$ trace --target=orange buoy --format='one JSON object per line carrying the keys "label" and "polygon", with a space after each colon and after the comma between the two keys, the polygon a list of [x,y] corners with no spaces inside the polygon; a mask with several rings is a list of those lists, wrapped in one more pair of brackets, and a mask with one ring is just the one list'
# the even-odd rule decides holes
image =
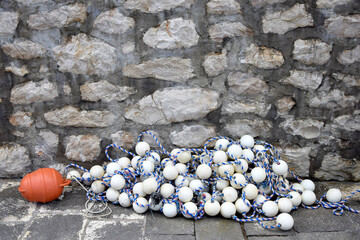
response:
{"label": "orange buoy", "polygon": [[24,198],[30,201],[35,202],[40,202],[44,203],[52,201],[58,198],[62,194],[64,186],[69,185],[71,181],[63,178],[59,172],[52,168],[42,168],[26,175],[22,180],[18,189]]}

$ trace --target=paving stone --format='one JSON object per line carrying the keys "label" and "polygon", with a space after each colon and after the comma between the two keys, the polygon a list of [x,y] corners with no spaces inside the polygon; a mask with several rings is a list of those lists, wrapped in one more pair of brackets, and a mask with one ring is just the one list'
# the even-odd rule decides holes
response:
{"label": "paving stone", "polygon": [[112,220],[105,221],[101,221],[95,220],[97,221],[90,221],[87,227],[86,227],[84,240],[103,239],[121,239],[134,240],[138,240],[142,239],[143,229],[143,222],[135,220],[136,221],[127,222]]}
{"label": "paving stone", "polygon": [[293,236],[257,236],[253,237],[248,237],[248,240],[290,240],[297,239]]}
{"label": "paving stone", "polygon": [[304,233],[300,233],[296,235],[296,239],[299,240],[345,240],[356,239],[360,239],[360,230],[354,230],[356,231],[338,232],[318,232]]}
{"label": "paving stone", "polygon": [[148,215],[147,213],[146,219],[145,234],[148,235],[156,234],[161,235],[168,235],[166,234],[179,235],[183,234],[186,235],[194,235],[194,221],[189,219],[184,218],[183,216],[179,216],[175,218],[171,219],[165,218],[162,214],[154,212],[153,214],[149,213]]}
{"label": "paving stone", "polygon": [[148,235],[144,237],[144,240],[195,240],[195,236],[191,235]]}
{"label": "paving stone", "polygon": [[195,222],[195,231],[197,240],[205,240],[232,239],[245,239],[241,229],[241,225],[237,222],[233,220],[221,218],[204,218]]}
{"label": "paving stone", "polygon": [[[244,223],[245,232],[247,236],[286,236],[288,237],[294,235],[294,230],[292,229],[288,231],[283,231],[279,229],[275,229],[269,230],[265,229],[258,223]],[[275,221],[269,221],[265,222],[262,222],[266,225],[273,226],[275,225]]]}
{"label": "paving stone", "polygon": [[47,215],[39,214],[34,220],[32,224],[26,233],[24,239],[29,239],[46,240],[50,239],[54,240],[59,239],[78,239],[79,235],[83,225],[84,217],[80,215]]}
{"label": "paving stone", "polygon": [[25,224],[23,223],[18,223],[4,224],[0,223],[0,240],[13,239],[18,239],[20,236],[25,226]]}
{"label": "paving stone", "polygon": [[300,232],[313,232],[344,231],[348,231],[352,230],[357,229],[358,225],[359,224],[355,223],[350,215],[350,213],[346,213],[342,216],[335,216],[331,209],[318,208],[320,209],[312,210],[302,209],[295,211],[292,215],[294,219],[294,227],[295,231]]}

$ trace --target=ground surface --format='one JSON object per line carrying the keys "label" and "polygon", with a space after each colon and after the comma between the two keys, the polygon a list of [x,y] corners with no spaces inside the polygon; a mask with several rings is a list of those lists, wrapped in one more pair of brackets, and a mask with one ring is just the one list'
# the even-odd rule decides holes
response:
{"label": "ground surface", "polygon": [[[264,229],[257,223],[250,223],[240,224],[235,221],[222,218],[211,218],[207,217],[197,221],[190,220],[180,216],[172,219],[166,218],[162,215],[157,213],[136,214],[131,208],[125,209],[117,205],[109,205],[114,212],[109,216],[98,219],[86,219],[84,207],[86,200],[84,191],[77,188],[67,188],[63,200],[57,200],[47,204],[31,203],[23,199],[18,190],[19,180],[0,180],[0,240],[25,239],[35,239],[39,240],[46,239],[98,239],[155,240],[193,240],[238,239],[261,240],[310,239],[343,240],[360,239],[360,214],[345,212],[343,216],[334,216],[332,210],[326,209],[310,210],[300,209],[291,213],[295,222],[294,227],[291,231],[269,230]],[[317,183],[317,189],[318,197],[328,189],[332,187],[340,187],[343,193],[347,194],[355,189],[360,189],[360,183]],[[360,198],[359,194],[351,199],[348,205],[360,210]]]}

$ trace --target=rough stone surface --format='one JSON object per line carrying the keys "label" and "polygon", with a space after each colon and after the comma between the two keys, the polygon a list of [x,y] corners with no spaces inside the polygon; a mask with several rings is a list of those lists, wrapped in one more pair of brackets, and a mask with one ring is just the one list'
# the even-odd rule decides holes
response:
{"label": "rough stone surface", "polygon": [[246,50],[246,57],[247,58],[242,61],[243,63],[247,63],[263,69],[275,69],[283,65],[284,61],[284,57],[282,53],[272,48],[268,48],[263,46],[257,46],[253,44],[251,44]]}
{"label": "rough stone surface", "polygon": [[72,106],[66,106],[61,109],[58,109],[44,114],[45,120],[54,125],[62,126],[85,127],[105,127],[109,126],[113,123],[115,119],[115,115],[108,111],[99,111],[95,110],[91,111],[80,110]]}
{"label": "rough stone surface", "polygon": [[265,120],[261,120],[255,119],[256,120],[240,119],[236,119],[229,123],[226,123],[224,128],[228,131],[231,137],[234,137],[239,138],[244,135],[250,135],[254,137],[260,137],[265,138],[270,136],[270,130],[272,127],[272,123],[269,121]]}
{"label": "rough stone surface", "polygon": [[310,65],[312,64],[319,65],[325,64],[330,58],[330,53],[332,49],[332,45],[329,45],[322,41],[318,39],[299,39],[294,42],[294,46],[293,55],[294,59],[299,61],[305,64]]}
{"label": "rough stone surface", "polygon": [[20,77],[22,77],[29,73],[29,72],[28,68],[24,65],[20,68],[18,67],[13,63],[11,63],[11,65],[6,67],[5,70],[6,72],[10,72]]}
{"label": "rough stone surface", "polygon": [[241,8],[239,3],[234,0],[211,0],[211,1],[207,3],[207,13],[210,14],[233,15],[236,14],[241,14]]}
{"label": "rough stone surface", "polygon": [[186,20],[182,18],[174,18],[176,19],[167,20],[161,23],[159,27],[150,28],[144,35],[143,40],[145,44],[151,47],[155,48],[164,49],[187,48],[195,45],[198,43],[199,37],[195,28],[195,23],[191,20]]}
{"label": "rough stone surface", "polygon": [[30,128],[33,123],[32,113],[30,112],[25,112],[19,111],[11,115],[9,120],[10,124],[14,126],[25,127]]}
{"label": "rough stone surface", "polygon": [[324,125],[324,123],[323,122],[308,118],[306,119],[294,119],[293,117],[289,117],[284,121],[280,123],[280,127],[284,129],[287,132],[293,135],[298,135],[303,137],[307,139],[311,139],[316,138],[320,136],[321,130]]}
{"label": "rough stone surface", "polygon": [[214,127],[210,126],[196,125],[192,125],[190,126],[184,125],[181,131],[174,131],[170,133],[170,138],[172,143],[178,146],[183,147],[200,147],[204,145],[207,140],[211,138],[216,136],[216,132]]}
{"label": "rough stone surface", "polygon": [[135,26],[135,22],[133,18],[127,17],[121,14],[118,10],[119,9],[112,9],[112,10],[100,13],[94,21],[93,28],[107,34],[122,34],[126,32]]}
{"label": "rough stone surface", "polygon": [[354,159],[344,159],[339,155],[335,153],[327,153],[324,157],[320,167],[315,173],[315,177],[322,180],[327,180],[348,181],[348,180],[355,181],[360,181],[360,164],[358,160]]}
{"label": "rough stone surface", "polygon": [[251,73],[245,73],[237,71],[238,72],[231,72],[228,76],[228,80],[229,90],[237,94],[245,94],[250,95],[254,94],[265,93],[269,91],[269,87],[266,82],[265,82],[260,78]]}
{"label": "rough stone surface", "polygon": [[132,133],[120,130],[120,131],[117,132],[113,134],[111,134],[111,138],[113,143],[117,145],[125,148],[126,149],[131,149],[135,144],[135,139]]}
{"label": "rough stone surface", "polygon": [[205,218],[200,220],[203,220],[201,221],[196,221],[195,223],[195,227],[196,239],[199,240],[222,239],[224,239],[224,234],[226,234],[226,239],[236,239],[240,240],[245,239],[240,224],[234,221],[235,222],[230,222],[226,219],[212,218]]}
{"label": "rough stone surface", "polygon": [[66,148],[65,151],[65,155],[69,160],[86,162],[87,161],[92,161],[96,159],[100,153],[100,143],[101,139],[97,136],[93,135],[72,135],[67,138]]}
{"label": "rough stone surface", "polygon": [[128,54],[134,52],[135,48],[135,46],[134,42],[129,41],[129,42],[124,43],[122,46],[122,51],[124,54]]}
{"label": "rough stone surface", "polygon": [[40,44],[27,40],[15,40],[14,43],[3,45],[2,50],[3,48],[4,54],[5,53],[13,58],[26,60],[43,57],[45,55],[46,49]]}
{"label": "rough stone surface", "polygon": [[41,4],[48,3],[52,0],[12,0],[18,3],[20,3],[28,6],[30,5]]}
{"label": "rough stone surface", "polygon": [[31,161],[29,158],[26,148],[18,144],[12,143],[13,144],[9,144],[0,146],[0,178],[22,177],[27,170],[30,165],[31,165]]}
{"label": "rough stone surface", "polygon": [[360,62],[360,45],[359,45],[354,48],[346,50],[345,50],[339,55],[337,59],[341,64],[346,65],[352,64],[356,62]]}
{"label": "rough stone surface", "polygon": [[123,75],[134,78],[146,78],[150,77],[169,81],[180,82],[186,80],[195,76],[193,73],[194,70],[192,66],[191,59],[185,59],[174,57],[168,58],[161,58],[149,61],[143,63],[138,65],[134,64],[129,64],[123,68]]}
{"label": "rough stone surface", "polygon": [[335,118],[331,127],[334,129],[342,129],[348,131],[360,131],[360,110],[356,110],[353,115],[342,115]]}
{"label": "rough stone surface", "polygon": [[74,22],[84,23],[87,15],[86,10],[86,6],[82,3],[73,3],[75,4],[66,5],[52,11],[48,12],[42,12],[30,15],[28,22],[30,28],[38,30],[44,30],[52,28],[60,28]]}
{"label": "rough stone surface", "polygon": [[309,99],[309,105],[310,107],[321,108],[325,108],[335,110],[340,110],[346,107],[350,107],[354,106],[356,101],[356,97],[354,96],[346,96],[343,92],[338,89],[336,89],[329,92],[320,92],[316,95],[314,95],[310,94]]}
{"label": "rough stone surface", "polygon": [[115,51],[115,48],[104,42],[98,39],[89,37],[85,34],[81,33],[72,37],[69,41],[65,42],[61,45],[57,46],[53,49],[54,54],[59,66],[59,70],[63,72],[69,72],[77,74],[99,75],[103,75],[114,72],[115,70],[117,58]]}
{"label": "rough stone surface", "polygon": [[96,101],[100,100],[106,102],[118,101],[122,101],[129,97],[131,95],[135,93],[136,91],[135,89],[125,86],[117,86],[110,83],[106,81],[102,81],[98,82],[90,82],[83,84],[85,85],[80,86],[81,95],[83,100],[96,102]]}
{"label": "rough stone surface", "polygon": [[66,95],[70,95],[72,90],[71,91],[71,87],[67,84],[66,83],[63,87],[63,91]]}
{"label": "rough stone surface", "polygon": [[315,90],[319,87],[322,82],[323,76],[324,73],[316,72],[312,72],[297,70],[290,70],[290,76],[280,80],[281,83],[289,84],[297,88],[308,91],[310,90],[311,91]]}
{"label": "rough stone surface", "polygon": [[47,80],[42,80],[44,81],[36,82],[31,81],[21,84],[19,84],[12,88],[11,92],[10,101],[14,104],[29,104],[35,102],[40,102],[52,100],[58,96],[57,87],[54,83],[52,83]]}
{"label": "rough stone surface", "polygon": [[228,67],[227,62],[226,51],[224,51],[220,54],[214,53],[210,53],[206,55],[203,64],[203,66],[208,76],[214,76],[218,75]]}
{"label": "rough stone surface", "polygon": [[277,109],[279,115],[285,115],[294,107],[296,103],[293,98],[289,97],[284,97],[276,101],[275,105]]}
{"label": "rough stone surface", "polygon": [[297,175],[301,177],[309,177],[310,161],[310,155],[311,147],[298,148],[294,147],[279,147],[278,150],[282,159],[288,164],[290,170],[292,171]]}
{"label": "rough stone surface", "polygon": [[316,2],[317,8],[334,8],[339,5],[342,5],[347,4],[353,1],[351,0],[317,0]]}
{"label": "rough stone surface", "polygon": [[[50,131],[42,130],[39,134],[40,139],[38,141],[38,146],[37,144],[34,148],[35,157],[40,161],[35,163],[37,167],[49,167],[50,160],[54,161],[58,148],[59,140],[59,136],[56,134]],[[44,166],[43,162],[47,162]],[[58,167],[53,166],[57,169]]]}
{"label": "rough stone surface", "polygon": [[224,114],[243,113],[251,113],[256,114],[262,117],[265,117],[268,113],[271,107],[271,104],[267,104],[264,97],[263,96],[259,96],[253,99],[249,98],[243,100],[231,99],[231,98],[225,101],[222,106],[222,110]]}
{"label": "rough stone surface", "polygon": [[149,234],[170,235],[194,235],[194,221],[186,221],[188,220],[182,217],[177,218],[173,219],[178,223],[174,223],[171,221],[169,221],[160,214],[156,212],[154,212],[153,217],[151,214],[147,216],[145,228],[145,233],[151,235]]}
{"label": "rough stone surface", "polygon": [[283,34],[289,31],[300,27],[313,26],[313,20],[311,14],[307,12],[305,8],[305,4],[300,4],[298,3],[288,10],[265,14],[262,19],[263,29],[264,33],[268,33],[270,32],[274,33]]}
{"label": "rough stone surface", "polygon": [[270,4],[279,3],[285,2],[287,0],[252,0],[251,3],[254,6],[261,6]]}
{"label": "rough stone surface", "polygon": [[0,36],[5,35],[12,35],[14,34],[18,24],[19,20],[19,13],[15,12],[0,12]]}
{"label": "rough stone surface", "polygon": [[344,74],[340,73],[333,73],[332,75],[337,81],[344,82],[347,86],[356,87],[360,86],[360,78],[357,77],[353,75]]}
{"label": "rough stone surface", "polygon": [[334,35],[338,37],[352,37],[356,38],[360,37],[360,14],[356,14],[352,15],[344,16],[339,15],[335,15],[325,20],[324,27],[328,32],[329,34]]}
{"label": "rough stone surface", "polygon": [[142,220],[133,220],[123,221],[109,220],[107,221],[90,221],[86,229],[85,234],[84,240],[103,239],[114,239],[119,238],[119,234],[118,230],[121,229],[121,237],[128,239],[142,239],[142,229],[144,224]]}
{"label": "rough stone surface", "polygon": [[167,124],[173,122],[180,122],[188,120],[197,119],[204,117],[210,112],[218,108],[219,106],[218,100],[220,95],[216,92],[198,88],[166,88],[162,90],[158,90],[154,93],[143,98],[137,103],[125,109],[125,118],[144,124]]}
{"label": "rough stone surface", "polygon": [[209,30],[210,38],[216,42],[220,42],[224,39],[222,38],[231,37],[242,36],[247,35],[251,35],[253,34],[252,30],[244,25],[240,22],[222,22],[210,26]]}
{"label": "rough stone surface", "polygon": [[139,10],[145,12],[154,13],[166,10],[169,10],[176,7],[181,7],[190,8],[190,7],[194,2],[194,0],[180,0],[176,1],[172,0],[164,0],[160,1],[156,0],[126,0],[124,3],[124,7],[128,9],[135,10]]}

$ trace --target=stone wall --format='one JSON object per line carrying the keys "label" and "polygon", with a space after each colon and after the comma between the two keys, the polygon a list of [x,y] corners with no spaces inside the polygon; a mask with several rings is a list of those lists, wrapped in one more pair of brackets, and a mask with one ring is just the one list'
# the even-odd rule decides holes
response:
{"label": "stone wall", "polygon": [[104,148],[113,142],[128,148],[133,147],[137,135],[144,130],[152,130],[160,139],[166,148],[201,146],[207,138],[220,135],[236,138],[248,134],[274,144],[298,175],[326,180],[360,180],[359,148],[360,130],[360,63],[360,2],[355,0],[208,0],[1,0],[0,5],[0,42],[1,46],[0,91],[0,178],[19,177],[40,167],[54,167],[60,170],[73,161],[87,167],[105,161]]}

